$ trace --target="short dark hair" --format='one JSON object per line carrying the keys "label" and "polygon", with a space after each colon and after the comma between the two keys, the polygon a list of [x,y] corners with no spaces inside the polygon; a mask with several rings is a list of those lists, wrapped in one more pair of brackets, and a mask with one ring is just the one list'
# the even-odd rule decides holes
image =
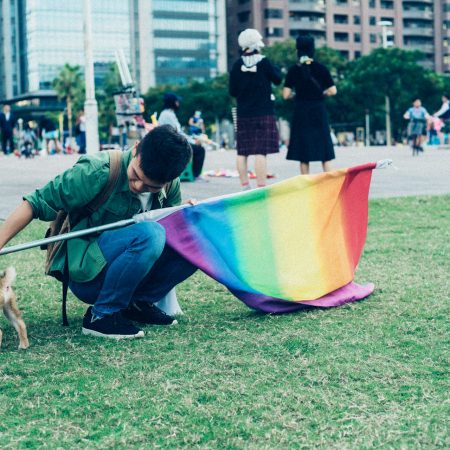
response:
{"label": "short dark hair", "polygon": [[192,149],[186,138],[169,125],[161,125],[149,132],[140,142],[137,147],[137,155],[140,155],[140,166],[145,176],[152,180],[162,183],[166,183],[171,181],[178,177],[183,171],[189,162],[192,156]]}
{"label": "short dark hair", "polygon": [[168,93],[165,93],[163,99],[164,105],[164,109],[174,109],[178,108],[176,103],[181,101],[181,97],[180,97],[174,93],[170,92],[166,92]]}

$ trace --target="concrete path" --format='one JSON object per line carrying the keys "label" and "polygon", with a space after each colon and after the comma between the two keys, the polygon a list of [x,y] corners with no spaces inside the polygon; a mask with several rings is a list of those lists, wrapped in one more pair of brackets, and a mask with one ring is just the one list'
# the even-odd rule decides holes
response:
{"label": "concrete path", "polygon": [[[341,147],[336,149],[336,159],[333,164],[337,169],[388,158],[394,160],[394,168],[374,171],[370,194],[372,198],[418,195],[437,195],[450,193],[450,149],[427,148],[425,153],[417,157],[412,157],[411,152],[407,147],[398,147],[394,148],[380,147],[359,148]],[[22,195],[40,187],[57,174],[75,163],[77,156],[66,155],[36,158],[31,160],[26,160],[11,156],[6,157],[0,154],[0,219],[4,219],[21,200]],[[240,190],[238,178],[208,178],[210,182],[183,183],[183,198],[195,198],[200,200],[220,195],[236,192]],[[294,176],[298,174],[298,163],[285,160],[285,152],[268,157],[269,172],[276,173],[276,179],[268,179],[269,184]],[[207,153],[204,170],[235,169],[236,151],[213,151]],[[312,163],[312,173],[320,172],[320,163]],[[253,162],[250,158],[250,168],[253,169]]]}

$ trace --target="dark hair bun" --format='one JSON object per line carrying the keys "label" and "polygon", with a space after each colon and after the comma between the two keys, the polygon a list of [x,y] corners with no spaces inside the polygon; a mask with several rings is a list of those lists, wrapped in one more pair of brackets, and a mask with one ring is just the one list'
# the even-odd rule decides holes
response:
{"label": "dark hair bun", "polygon": [[312,36],[308,35],[299,35],[296,40],[296,45],[297,53],[299,57],[303,56],[307,56],[311,58],[314,56],[315,45],[314,44],[314,39]]}

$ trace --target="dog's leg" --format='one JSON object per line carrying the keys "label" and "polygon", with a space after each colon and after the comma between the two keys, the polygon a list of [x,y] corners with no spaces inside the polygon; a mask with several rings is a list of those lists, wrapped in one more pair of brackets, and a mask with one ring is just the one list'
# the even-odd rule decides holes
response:
{"label": "dog's leg", "polygon": [[26,349],[29,347],[29,343],[27,335],[27,330],[24,322],[21,317],[21,313],[17,307],[15,296],[16,295],[12,295],[8,301],[4,303],[3,310],[5,315],[10,321],[16,330],[19,336],[20,343],[19,344],[19,349]]}

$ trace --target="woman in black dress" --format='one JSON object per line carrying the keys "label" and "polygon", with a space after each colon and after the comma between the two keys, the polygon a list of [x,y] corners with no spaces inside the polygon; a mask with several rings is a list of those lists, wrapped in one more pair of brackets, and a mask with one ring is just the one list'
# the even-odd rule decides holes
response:
{"label": "woman in black dress", "polygon": [[248,156],[255,155],[255,169],[258,187],[263,187],[266,183],[267,169],[266,154],[279,152],[279,136],[274,113],[273,99],[271,83],[278,85],[283,81],[281,71],[272,64],[260,51],[264,45],[261,34],[256,29],[245,29],[239,36],[238,41],[242,51],[242,57],[236,61],[230,73],[229,90],[231,96],[236,97],[237,101],[237,166],[243,190],[250,189],[247,166]]}
{"label": "woman in black dress", "polygon": [[286,77],[283,93],[283,98],[287,100],[293,97],[293,90],[295,94],[295,108],[291,126],[290,141],[287,156],[288,160],[300,161],[300,174],[308,174],[310,161],[321,161],[325,172],[331,170],[331,162],[335,157],[324,100],[328,96],[335,95],[337,91],[329,71],[325,66],[313,60],[314,52],[314,39],[310,36],[300,35],[296,41],[297,52],[299,60],[296,65],[290,68]]}

